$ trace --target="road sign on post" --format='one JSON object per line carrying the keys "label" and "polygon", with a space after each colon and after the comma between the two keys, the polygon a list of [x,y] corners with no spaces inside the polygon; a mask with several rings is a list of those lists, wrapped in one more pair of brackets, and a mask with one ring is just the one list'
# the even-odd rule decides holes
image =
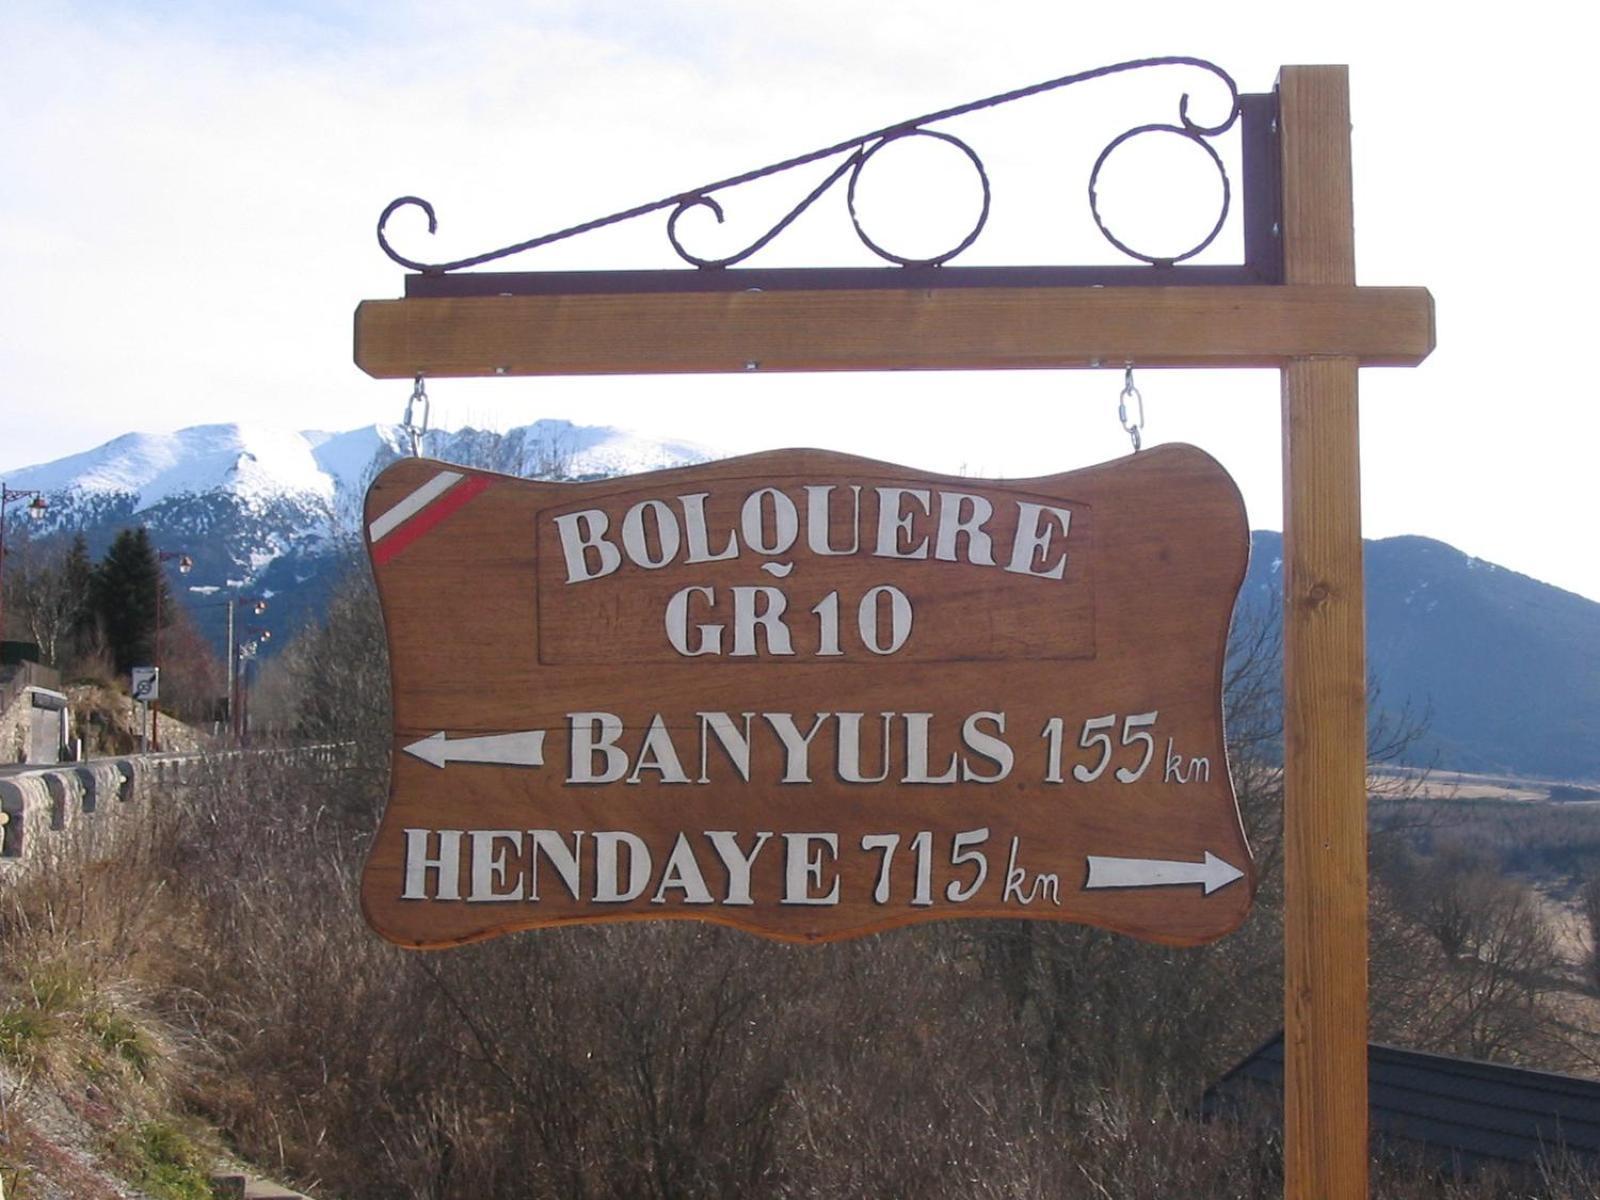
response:
{"label": "road sign on post", "polygon": [[388,628],[396,726],[393,794],[365,877],[363,905],[380,932],[407,945],[442,945],[532,926],[641,917],[703,918],[794,941],[826,940],[944,916],[1002,916],[1081,921],[1175,944],[1210,940],[1238,926],[1250,906],[1252,868],[1227,769],[1219,691],[1229,622],[1249,548],[1238,490],[1212,459],[1192,447],[1168,446],[1074,474],[1008,482],[945,477],[829,452],[787,451],[578,486],[521,481],[414,459],[395,463],[374,484],[366,502],[369,543]]}
{"label": "road sign on post", "polygon": [[151,666],[131,668],[131,696],[134,701],[147,705],[159,699],[159,668]]}

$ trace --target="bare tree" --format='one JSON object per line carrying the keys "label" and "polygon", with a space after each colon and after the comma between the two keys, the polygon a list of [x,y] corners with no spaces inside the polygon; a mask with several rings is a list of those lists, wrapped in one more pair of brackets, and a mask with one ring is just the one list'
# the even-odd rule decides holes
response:
{"label": "bare tree", "polygon": [[1554,1000],[1566,966],[1557,935],[1530,885],[1502,875],[1482,858],[1450,847],[1432,859],[1413,859],[1410,875],[1394,877],[1374,893],[1374,1031],[1380,1037],[1438,1051],[1563,1069],[1570,1065],[1574,1045]]}
{"label": "bare tree", "polygon": [[433,452],[446,461],[518,477],[560,482],[572,478],[573,450],[570,430],[560,423],[541,421],[502,433],[498,431],[465,429],[451,435],[438,435],[431,443]]}
{"label": "bare tree", "polygon": [[[8,570],[8,589],[46,665],[64,667],[77,650],[77,640],[87,624],[91,567],[84,541],[80,536],[72,542],[33,547],[33,553]],[[15,584],[10,584],[13,572],[16,578]]]}

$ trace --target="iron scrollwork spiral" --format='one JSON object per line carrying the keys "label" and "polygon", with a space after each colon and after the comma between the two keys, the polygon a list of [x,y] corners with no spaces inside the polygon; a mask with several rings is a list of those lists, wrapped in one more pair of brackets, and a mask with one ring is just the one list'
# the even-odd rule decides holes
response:
{"label": "iron scrollwork spiral", "polygon": [[[1226,224],[1232,195],[1226,168],[1212,141],[1229,131],[1240,117],[1240,94],[1232,77],[1220,67],[1204,59],[1174,56],[1129,61],[1070,75],[935,112],[685,192],[470,257],[428,264],[399,254],[387,239],[387,224],[398,210],[415,206],[425,214],[430,235],[437,231],[438,221],[431,202],[416,196],[399,197],[384,208],[376,228],[380,247],[391,260],[408,269],[435,275],[486,264],[607,226],[665,211],[667,240],[681,260],[700,269],[725,268],[740,263],[769,244],[842,180],[846,180],[846,205],[856,235],[866,249],[883,260],[903,266],[936,266],[950,261],[968,249],[982,233],[991,211],[991,185],[984,163],[972,146],[951,133],[927,126],[1097,78],[1150,68],[1187,67],[1208,72],[1226,87],[1230,104],[1224,120],[1209,126],[1190,118],[1190,94],[1181,93],[1177,122],[1141,124],[1114,137],[1100,153],[1089,175],[1088,196],[1091,215],[1102,236],[1123,254],[1146,263],[1165,267],[1195,257],[1213,242]],[[1111,232],[1100,210],[1098,188],[1103,168],[1115,152],[1135,138],[1162,133],[1195,143],[1207,154],[1221,181],[1221,210],[1211,231],[1193,247],[1174,255],[1147,255]],[[972,168],[981,187],[981,208],[969,231],[954,245],[927,257],[905,257],[890,251],[865,231],[857,206],[858,185],[866,165],[884,148],[909,138],[929,138],[956,148]],[[725,219],[725,208],[717,196],[752,181],[843,156],[807,194],[764,233],[734,253],[714,257],[697,254],[684,245],[678,223],[691,211],[707,209],[720,225]]]}

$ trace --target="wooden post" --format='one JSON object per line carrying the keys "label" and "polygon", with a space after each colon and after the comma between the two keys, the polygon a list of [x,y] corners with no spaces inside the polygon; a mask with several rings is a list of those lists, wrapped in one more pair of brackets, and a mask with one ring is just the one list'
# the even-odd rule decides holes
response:
{"label": "wooden post", "polygon": [[[1285,1188],[1287,1200],[1363,1200],[1368,1194],[1367,983],[1366,693],[1356,358],[1292,357],[1282,370],[1285,595],[1284,599],[1285,873]],[[1286,282],[1354,286],[1348,80],[1345,66],[1284,67],[1280,80]]]}

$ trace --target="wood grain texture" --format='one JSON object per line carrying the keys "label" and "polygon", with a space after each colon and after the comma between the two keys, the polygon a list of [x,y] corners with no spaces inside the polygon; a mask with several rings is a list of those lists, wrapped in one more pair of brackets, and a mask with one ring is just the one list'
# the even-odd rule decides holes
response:
{"label": "wood grain texture", "polygon": [[[1283,194],[1285,279],[1289,285],[1356,285],[1348,71],[1346,66],[1284,67],[1279,80]],[[1311,356],[1320,352],[1305,348],[1300,354]]]}
{"label": "wood grain texture", "polygon": [[[1285,551],[1285,1143],[1286,1195],[1292,1200],[1361,1200],[1368,1195],[1366,695],[1358,424],[1358,360],[1352,357],[1305,358],[1287,363],[1282,375]],[[1340,67],[1285,67],[1280,80],[1283,159],[1285,263],[1291,285],[1354,285],[1347,69]]]}
{"label": "wood grain texture", "polygon": [[[965,916],[1074,920],[1185,945],[1231,931],[1246,916],[1255,884],[1226,766],[1219,696],[1228,625],[1249,550],[1238,490],[1212,459],[1191,447],[1169,446],[1072,474],[1008,482],[947,477],[822,451],[784,451],[623,479],[574,484],[528,482],[420,460],[401,460],[374,481],[365,511],[391,655],[396,747],[391,796],[363,881],[363,906],[375,929],[402,945],[453,945],[517,928],[600,920],[694,917],[802,943],[855,935],[920,920]],[[538,901],[527,895],[533,850],[500,842],[512,866],[473,902],[473,845],[459,846],[460,898],[406,897],[407,830],[553,830],[579,848],[580,896],[572,896],[548,858],[538,863]],[[1199,862],[1207,850],[1246,871],[1245,878],[1206,895],[1200,885],[1088,889],[1088,855]],[[450,741],[542,731],[544,761],[538,766],[424,762],[403,748],[443,732]],[[633,900],[597,901],[598,830],[641,837],[654,865],[649,887]],[[836,905],[791,904],[785,838],[807,831],[838,835],[816,887],[838,881]],[[793,653],[777,654],[769,630],[744,657],[734,653],[735,588],[782,593]],[[577,741],[575,713],[613,713],[630,773],[606,783],[580,778],[605,764]],[[750,875],[751,904],[727,904],[732,877],[706,847],[707,831],[732,831],[747,852],[761,832],[773,835]],[[681,834],[698,857],[714,900],[657,884]],[[745,770],[701,724],[701,713],[752,714]],[[802,732],[815,724],[805,783],[787,778],[792,761],[765,714],[790,714]],[[1112,757],[1094,780],[1075,780],[1071,768],[1100,761],[1099,749],[1079,746],[1086,719],[1114,715]],[[1040,872],[1058,877],[1057,893],[1025,905],[1005,893],[1013,844],[1030,886]],[[963,722],[976,713],[1005,714],[982,723],[1014,756],[1006,772],[964,739]],[[953,867],[956,833],[985,830],[986,883],[976,888],[973,866]],[[889,603],[859,604],[871,588],[900,588],[914,617],[897,650]],[[886,898],[876,896],[881,860],[860,839],[880,834],[900,836]],[[917,714],[927,714],[927,772],[953,781],[920,781],[908,735]],[[827,595],[840,598],[836,654],[818,631]],[[1153,754],[1140,772],[1141,744],[1125,718],[1150,713]],[[665,613],[687,587],[683,643],[675,650]],[[1062,719],[1060,779],[1050,780],[1050,718]],[[988,506],[984,545],[952,531]],[[921,886],[914,837],[928,830],[932,878]],[[860,744],[858,781],[842,768],[846,744]],[[659,765],[669,742],[686,779]],[[828,488],[814,521],[808,489]],[[519,891],[517,900],[487,902],[488,890]],[[950,886],[975,888],[970,900],[951,902]],[[692,536],[689,511],[704,512],[703,533]],[[846,736],[847,715],[860,714],[858,740]],[[776,513],[794,505],[788,536]],[[419,842],[443,857],[442,839]]]}
{"label": "wood grain texture", "polygon": [[1149,367],[1276,367],[1296,355],[1348,355],[1367,365],[1415,365],[1433,346],[1433,302],[1425,289],[1296,286],[1150,288],[966,288],[949,290],[768,292],[483,297],[365,301],[355,315],[355,362],[374,377],[703,373],[762,371],[1075,368],[1132,362]]}

